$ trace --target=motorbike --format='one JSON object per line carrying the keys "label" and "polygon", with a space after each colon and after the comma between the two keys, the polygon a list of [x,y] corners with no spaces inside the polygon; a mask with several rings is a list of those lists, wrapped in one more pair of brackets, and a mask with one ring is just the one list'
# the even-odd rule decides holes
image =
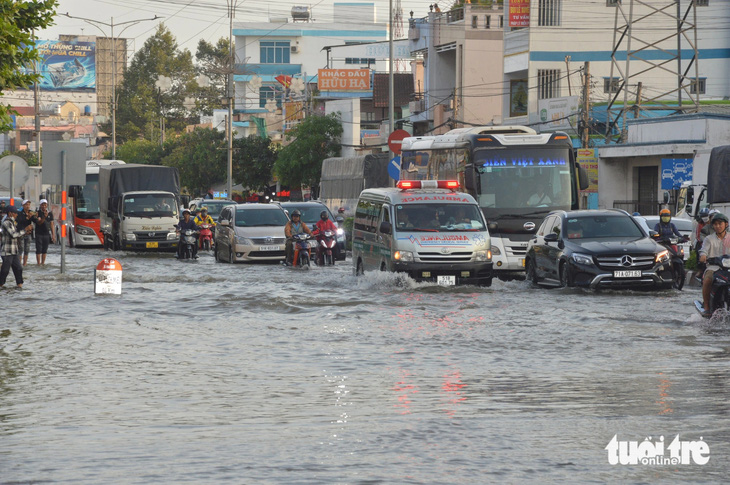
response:
{"label": "motorbike", "polygon": [[310,247],[309,240],[312,236],[309,234],[303,233],[301,234],[296,234],[292,236],[294,249],[293,262],[293,266],[295,267],[310,268]]}
{"label": "motorbike", "polygon": [[334,250],[337,243],[335,231],[327,230],[316,234],[317,244],[317,264],[320,266],[327,266],[334,265]]}
{"label": "motorbike", "polygon": [[191,229],[187,229],[182,232],[179,244],[180,244],[180,250],[179,254],[181,259],[192,259],[195,253],[194,249],[197,243],[195,234],[197,232]]}
{"label": "motorbike", "polygon": [[[724,255],[720,257],[708,258],[706,262],[707,265],[716,265],[720,267],[714,272],[709,301],[710,311],[711,316],[715,311],[721,308],[730,312],[730,255]],[[698,312],[705,317],[703,303],[701,300],[695,300],[695,305]]]}
{"label": "motorbike", "polygon": [[212,225],[206,223],[199,226],[200,230],[199,237],[199,244],[201,249],[208,251],[212,248],[213,240]]}
{"label": "motorbike", "polygon": [[670,258],[671,269],[673,277],[673,289],[682,290],[686,279],[686,273],[684,265],[684,247],[680,244],[689,240],[686,236],[682,238],[678,238],[662,239],[656,238],[656,242],[663,246],[668,250]]}

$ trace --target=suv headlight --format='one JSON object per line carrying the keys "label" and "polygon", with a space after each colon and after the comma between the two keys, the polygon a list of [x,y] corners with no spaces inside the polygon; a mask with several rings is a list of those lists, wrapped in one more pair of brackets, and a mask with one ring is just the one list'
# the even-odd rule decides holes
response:
{"label": "suv headlight", "polygon": [[669,261],[669,257],[668,250],[664,250],[656,254],[655,261],[655,262],[660,263],[666,262]]}
{"label": "suv headlight", "polygon": [[136,235],[133,233],[125,233],[124,236],[125,239],[129,241],[135,241],[136,239]]}
{"label": "suv headlight", "polygon": [[577,263],[577,264],[588,265],[592,265],[593,263],[592,257],[588,255],[579,253],[574,253],[572,256],[573,261]]}
{"label": "suv headlight", "polygon": [[491,259],[491,252],[488,250],[480,250],[475,252],[475,260],[478,261],[490,261]]}
{"label": "suv headlight", "polygon": [[393,256],[396,261],[407,262],[412,262],[414,261],[414,257],[412,252],[408,251],[396,251]]}
{"label": "suv headlight", "polygon": [[249,246],[253,246],[254,244],[252,240],[248,238],[241,236],[236,236],[235,239],[236,244],[244,245]]}

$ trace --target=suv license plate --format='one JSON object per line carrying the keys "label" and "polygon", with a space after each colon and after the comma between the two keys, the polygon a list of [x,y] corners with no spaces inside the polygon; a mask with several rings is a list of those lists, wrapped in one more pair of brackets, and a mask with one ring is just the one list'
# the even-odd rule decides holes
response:
{"label": "suv license plate", "polygon": [[280,250],[280,246],[260,246],[260,250],[263,251],[278,251]]}
{"label": "suv license plate", "polygon": [[439,275],[441,276],[437,276],[437,283],[442,286],[454,286],[456,282],[455,280],[455,276],[451,275]]}
{"label": "suv license plate", "polygon": [[147,242],[146,244],[146,248],[158,248],[158,242]]}
{"label": "suv license plate", "polygon": [[632,278],[641,277],[642,275],[640,270],[626,270],[622,271],[614,271],[614,277],[617,278]]}

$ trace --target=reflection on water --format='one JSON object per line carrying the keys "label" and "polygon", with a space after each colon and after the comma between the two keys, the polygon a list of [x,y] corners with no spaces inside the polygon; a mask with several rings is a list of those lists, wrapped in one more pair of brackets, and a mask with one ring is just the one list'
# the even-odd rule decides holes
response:
{"label": "reflection on water", "polygon": [[[272,265],[220,265],[205,253],[198,262],[178,262],[170,255],[115,254],[123,266],[123,295],[93,296],[93,267],[108,254],[100,250],[69,250],[66,275],[58,272],[58,247],[53,247],[48,268],[27,267],[25,289],[0,291],[13,310],[0,325],[0,482],[145,483],[197,482],[272,483],[454,483],[723,481],[730,471],[724,448],[730,437],[730,407],[727,392],[730,319],[699,320],[691,303],[698,290],[654,293],[532,289],[526,282],[495,282],[493,288],[445,288],[378,271],[355,279],[349,265],[303,271]],[[627,441],[662,435],[707,441],[712,459],[703,467],[626,467],[609,465],[604,448],[615,434]]]}

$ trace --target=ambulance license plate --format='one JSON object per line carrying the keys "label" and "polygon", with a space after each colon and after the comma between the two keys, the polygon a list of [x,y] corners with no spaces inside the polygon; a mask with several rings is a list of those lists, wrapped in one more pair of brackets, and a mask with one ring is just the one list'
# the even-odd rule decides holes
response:
{"label": "ambulance license plate", "polygon": [[456,283],[455,276],[453,275],[439,275],[441,276],[437,276],[437,283],[442,286],[454,286]]}

